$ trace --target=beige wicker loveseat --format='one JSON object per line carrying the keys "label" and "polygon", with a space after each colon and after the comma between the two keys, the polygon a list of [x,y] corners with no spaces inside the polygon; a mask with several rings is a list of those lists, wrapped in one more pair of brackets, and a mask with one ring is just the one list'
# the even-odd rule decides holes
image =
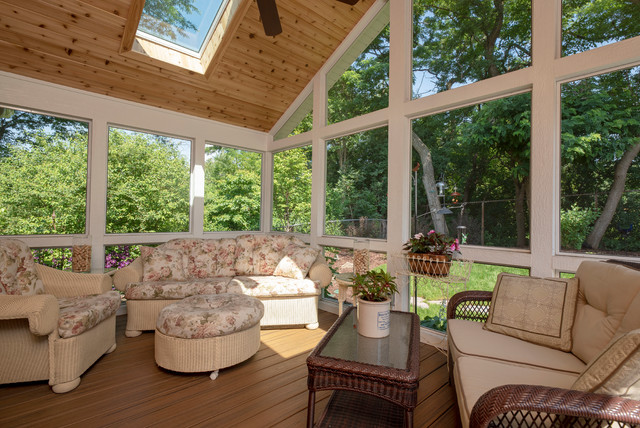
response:
{"label": "beige wicker loveseat", "polygon": [[206,239],[187,238],[171,240],[155,248],[142,247],[140,256],[128,266],[117,271],[112,278],[116,288],[124,292],[127,300],[127,319],[126,336],[134,337],[146,330],[154,330],[160,310],[171,303],[189,296],[201,294],[239,293],[258,298],[263,302],[265,308],[261,326],[303,325],[311,329],[318,327],[318,302],[321,291],[331,281],[331,271],[317,248],[313,249],[294,236],[282,234],[247,234],[236,238]]}
{"label": "beige wicker loveseat", "polygon": [[640,426],[640,361],[640,271],[612,263],[590,261],[581,263],[574,279],[544,279],[501,274],[498,279],[494,292],[468,291],[454,295],[448,305],[448,340],[450,373],[454,382],[463,427],[514,426],[524,427],[571,426]]}
{"label": "beige wicker loveseat", "polygon": [[65,272],[34,263],[29,247],[21,241],[10,239],[0,239],[0,384],[8,383],[47,380],[55,393],[65,393],[78,386],[82,374],[102,355],[111,352],[116,349],[115,332],[116,313],[121,301],[119,292],[111,291],[112,283],[109,275]]}

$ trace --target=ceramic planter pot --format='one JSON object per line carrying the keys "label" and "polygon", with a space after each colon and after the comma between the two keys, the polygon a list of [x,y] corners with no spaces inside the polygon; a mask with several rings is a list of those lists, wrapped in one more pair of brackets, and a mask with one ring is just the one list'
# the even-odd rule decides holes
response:
{"label": "ceramic planter pot", "polygon": [[389,327],[391,300],[388,297],[385,301],[379,302],[371,302],[358,298],[357,313],[358,322],[357,323],[357,330],[360,335],[371,338],[382,338],[389,336]]}

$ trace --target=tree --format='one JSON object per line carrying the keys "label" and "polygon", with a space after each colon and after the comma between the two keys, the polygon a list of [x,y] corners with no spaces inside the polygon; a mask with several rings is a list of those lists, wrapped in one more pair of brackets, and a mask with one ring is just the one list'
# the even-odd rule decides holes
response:
{"label": "tree", "polygon": [[180,145],[183,141],[156,135],[111,128],[109,134],[108,180],[107,199],[107,233],[176,232],[189,231],[189,203],[190,169],[189,160],[181,154]]}
{"label": "tree", "polygon": [[158,35],[165,36],[175,41],[179,35],[184,37],[188,35],[187,30],[197,30],[197,28],[188,18],[189,14],[199,13],[198,9],[193,4],[195,0],[145,0],[144,11],[140,21],[139,27],[152,32]]}
{"label": "tree", "polygon": [[273,223],[274,229],[290,232],[310,232],[311,198],[311,146],[287,150],[274,154],[273,183]]}
{"label": "tree", "polygon": [[72,234],[85,232],[86,193],[87,173],[87,133],[71,134],[49,133],[44,130],[21,132],[19,138],[22,143],[8,146],[5,157],[0,157],[0,234],[9,235],[52,234]]}
{"label": "tree", "polygon": [[247,231],[260,230],[261,174],[261,155],[258,153],[216,146],[209,146],[206,150],[207,158],[205,165],[205,231]]}
{"label": "tree", "polygon": [[640,150],[640,103],[637,96],[640,90],[640,68],[629,69],[572,82],[563,86],[563,135],[562,140],[563,158],[567,164],[576,166],[570,171],[566,170],[567,183],[575,183],[575,177],[581,177],[580,181],[586,184],[600,186],[596,188],[577,187],[584,191],[602,191],[608,193],[605,205],[583,245],[584,248],[597,249],[613,219],[624,191],[628,172],[632,165],[637,164],[636,159]]}

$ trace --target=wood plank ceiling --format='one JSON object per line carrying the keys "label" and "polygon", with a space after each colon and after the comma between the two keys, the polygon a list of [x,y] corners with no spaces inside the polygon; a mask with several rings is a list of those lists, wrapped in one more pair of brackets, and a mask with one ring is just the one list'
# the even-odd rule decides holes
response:
{"label": "wood plank ceiling", "polygon": [[261,131],[269,131],[375,0],[360,0],[354,7],[335,0],[276,0],[283,31],[276,37],[265,37],[255,0],[237,0],[236,11],[209,62],[201,67],[184,68],[123,47],[123,35],[132,39],[143,0],[0,0],[0,70],[84,90]]}

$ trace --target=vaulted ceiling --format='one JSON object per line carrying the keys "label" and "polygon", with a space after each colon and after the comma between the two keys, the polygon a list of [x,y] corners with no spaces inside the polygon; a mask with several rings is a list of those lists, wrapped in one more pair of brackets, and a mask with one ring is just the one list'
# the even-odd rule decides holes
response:
{"label": "vaulted ceiling", "polygon": [[135,31],[145,0],[0,0],[0,70],[80,89],[262,131],[269,131],[375,0],[360,0],[354,7],[336,0],[276,0],[284,32],[274,37],[265,36],[255,0],[230,0],[233,9],[221,22],[225,31],[217,34],[201,59],[170,51],[135,38]]}

